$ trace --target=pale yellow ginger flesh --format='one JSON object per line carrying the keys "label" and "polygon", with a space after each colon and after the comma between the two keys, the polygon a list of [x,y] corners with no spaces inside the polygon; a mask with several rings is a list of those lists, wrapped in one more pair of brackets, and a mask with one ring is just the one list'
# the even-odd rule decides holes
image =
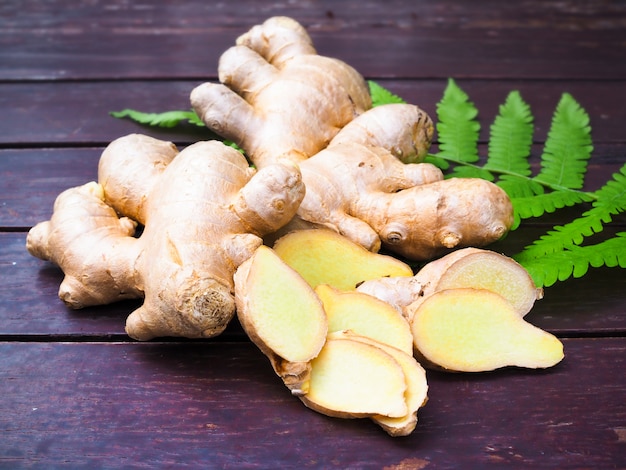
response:
{"label": "pale yellow ginger flesh", "polygon": [[392,356],[399,363],[403,370],[407,386],[405,394],[405,399],[408,411],[404,417],[396,418],[379,415],[372,416],[371,419],[380,426],[390,435],[394,437],[410,435],[414,430],[418,421],[418,410],[425,405],[428,399],[428,387],[425,369],[418,363],[412,355],[387,344],[381,343],[371,338],[355,334],[349,331],[343,331],[339,332],[329,333],[329,338],[347,338],[363,342],[378,347]]}
{"label": "pale yellow ginger flesh", "polygon": [[416,357],[422,364],[457,372],[475,372],[488,371],[509,366],[528,368],[546,368],[554,366],[562,360],[564,356],[562,343],[553,335],[525,321],[508,301],[498,294],[482,289],[460,288],[439,291],[426,298],[416,311],[411,322]]}
{"label": "pale yellow ginger flesh", "polygon": [[[492,251],[474,248],[465,248],[452,253],[440,259],[427,264],[417,273],[416,277],[424,287],[424,297],[439,290],[467,287],[489,290],[499,294],[511,302],[520,316],[526,315],[532,308],[536,300],[543,298],[543,290],[537,287],[529,273],[519,264],[514,259]],[[417,304],[409,308],[415,310]]]}
{"label": "pale yellow ginger flesh", "polygon": [[[59,290],[59,297],[71,308],[105,304],[128,298],[144,298],[143,304],[130,314],[126,322],[126,331],[133,338],[144,341],[158,336],[213,337],[224,330],[235,313],[233,273],[262,243],[262,236],[277,229],[292,218],[304,194],[304,188],[298,168],[292,164],[277,164],[255,171],[238,151],[217,141],[197,142],[179,152],[173,144],[142,135],[132,134],[113,141],[102,154],[98,170],[99,181],[65,191],[57,199],[51,219],[34,226],[27,238],[27,248],[34,255],[59,265],[66,275]],[[138,224],[144,225],[141,236],[135,238],[134,231]]]}
{"label": "pale yellow ginger flesh", "polygon": [[340,291],[328,285],[320,285],[314,290],[322,302],[328,318],[328,329],[329,333],[346,330],[350,330],[356,334],[368,337],[401,350],[408,354],[412,354],[413,348],[413,339],[409,324],[405,318],[396,310],[388,304],[369,295],[353,291]]}
{"label": "pale yellow ginger flesh", "polygon": [[251,257],[238,268],[234,277],[237,314],[242,326],[250,338],[270,360],[275,371],[296,396],[308,391],[309,361],[316,357],[324,344],[328,330],[327,318],[321,302],[312,289],[297,273],[277,256],[272,249],[266,246],[260,246]]}
{"label": "pale yellow ginger flesh", "polygon": [[373,415],[381,415],[398,418],[406,416],[408,412],[405,396],[407,386],[403,368],[392,355],[375,346],[351,339],[337,339],[329,338],[318,356],[311,363],[310,387],[307,393],[299,398],[310,408],[329,416],[345,418],[369,417]]}
{"label": "pale yellow ginger flesh", "polygon": [[412,276],[413,272],[407,264],[393,257],[371,252],[359,245],[333,231],[324,229],[310,229],[291,232],[277,240],[273,247],[277,254],[290,266],[295,269],[313,288],[323,283],[344,291],[353,290],[363,281],[385,277]]}
{"label": "pale yellow ginger flesh", "polygon": [[512,258],[489,250],[470,247],[457,250],[427,264],[411,278],[386,278],[367,281],[360,285],[357,290],[374,296],[389,303],[402,312],[410,320],[414,312],[428,295],[440,290],[468,287],[490,290],[504,297],[511,302],[519,315],[523,316],[531,310],[536,300],[543,298],[543,290],[537,287],[528,272]]}

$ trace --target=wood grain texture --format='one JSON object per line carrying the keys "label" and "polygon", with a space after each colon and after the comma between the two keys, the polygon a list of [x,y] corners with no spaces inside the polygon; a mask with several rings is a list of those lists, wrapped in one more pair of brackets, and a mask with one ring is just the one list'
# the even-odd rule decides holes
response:
{"label": "wood grain texture", "polygon": [[[307,409],[282,385],[261,353],[251,344],[0,343],[0,393],[13,399],[0,401],[0,465],[55,467],[61,465],[96,468],[126,466],[136,468],[363,468],[419,468],[409,463],[423,462],[425,468],[496,468],[507,466],[533,468],[618,468],[626,464],[623,417],[626,412],[626,391],[614,381],[614,372],[625,368],[626,343],[624,339],[566,339],[566,360],[549,371],[505,370],[484,375],[428,373],[430,400],[421,412],[417,429],[409,438],[391,439],[370,421],[331,419]],[[603,361],[611,361],[612,368],[596,367]]]}
{"label": "wood grain texture", "polygon": [[[174,129],[151,128],[137,124],[127,119],[122,120],[111,117],[110,112],[130,108],[146,112],[158,112],[190,109],[189,94],[194,87],[203,81],[191,81],[140,82],[130,81],[60,83],[0,83],[0,104],[5,109],[6,120],[0,130],[0,146],[17,146],[104,145],[119,136],[134,132],[142,132],[182,144],[215,137],[204,128],[191,125],[182,125]],[[487,141],[489,128],[506,97],[512,90],[518,90],[531,107],[535,120],[535,138],[537,142],[545,141],[555,109],[563,93],[567,92],[573,95],[589,115],[594,143],[624,143],[626,139],[621,123],[626,121],[626,110],[620,97],[626,95],[626,81],[611,81],[604,83],[593,81],[493,81],[457,80],[457,84],[468,94],[478,110],[482,141]],[[436,119],[436,105],[442,97],[448,77],[457,78],[455,73],[438,79],[414,81],[378,80],[381,84],[411,103],[418,105]]]}
{"label": "wood grain texture", "polygon": [[[220,55],[244,31],[265,18],[276,15],[292,16],[308,28],[319,52],[349,61],[364,74],[379,77],[425,78],[434,76],[545,78],[566,79],[572,76],[584,78],[626,78],[624,31],[626,8],[622,2],[544,2],[537,0],[510,5],[494,0],[468,3],[448,0],[444,2],[364,1],[353,0],[337,3],[330,0],[310,2],[259,2],[252,0],[234,2],[153,0],[137,4],[119,0],[107,2],[86,2],[68,10],[63,0],[48,2],[43,6],[36,1],[7,0],[0,6],[0,63],[6,64],[0,71],[0,79],[87,79],[216,77],[215,70]],[[472,60],[472,67],[459,67],[459,61]]]}

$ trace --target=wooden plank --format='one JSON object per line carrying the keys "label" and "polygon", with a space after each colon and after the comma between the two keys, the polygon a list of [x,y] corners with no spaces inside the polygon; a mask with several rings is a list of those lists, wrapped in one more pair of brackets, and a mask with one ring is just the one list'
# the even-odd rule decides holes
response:
{"label": "wooden plank", "polygon": [[[0,286],[0,335],[25,337],[46,335],[100,337],[124,335],[125,318],[138,306],[136,302],[127,302],[75,311],[66,308],[57,297],[58,288],[62,278],[62,272],[53,265],[30,256],[25,249],[25,233],[0,233],[0,276],[4,281]],[[626,318],[623,314],[623,306],[626,299],[626,278],[620,272],[619,268],[590,269],[583,279],[571,279],[545,289],[545,298],[536,303],[527,320],[540,327],[562,335],[571,336],[595,334],[602,335],[623,335],[626,331]],[[219,339],[245,338],[244,334],[236,320]],[[513,241],[506,245],[502,244],[491,246],[497,251],[512,254],[516,253],[518,241]],[[544,232],[533,231],[537,236]]]}
{"label": "wooden plank", "polygon": [[[124,82],[0,83],[0,103],[5,111],[5,120],[0,130],[0,146],[56,146],[69,143],[73,145],[104,145],[114,139],[131,132],[141,132],[180,143],[215,137],[204,128],[188,125],[173,129],[154,129],[111,117],[110,112],[130,108],[146,112],[158,112],[190,109],[189,92],[202,81],[159,81],[153,82],[130,81]],[[545,140],[556,105],[564,92],[569,92],[577,99],[590,116],[594,143],[623,143],[625,139],[621,123],[626,121],[626,111],[617,97],[626,96],[626,81],[599,82],[577,81],[530,81],[461,81],[457,83],[466,91],[480,112],[479,119],[482,125],[481,140],[487,140],[489,127],[509,92],[517,89],[529,104],[535,117],[535,138],[538,143]],[[419,105],[436,120],[436,105],[442,97],[447,81],[443,78],[436,80],[414,81],[394,81],[380,80],[381,84],[411,103]]]}
{"label": "wooden plank", "polygon": [[573,0],[555,3],[535,0],[508,6],[494,0],[468,3],[455,0],[434,2],[324,1],[312,3],[259,3],[252,0],[218,4],[199,1],[151,1],[137,5],[117,0],[105,4],[93,3],[67,9],[61,0],[46,3],[11,0],[1,3],[0,20],[0,80],[41,79],[182,78],[214,76],[219,55],[234,43],[236,37],[267,18],[276,15],[292,16],[308,28],[320,53],[340,57],[372,76],[421,78],[439,76],[510,78],[626,78],[624,19],[626,12],[621,2],[585,3],[583,7]]}
{"label": "wooden plank", "polygon": [[305,408],[297,398],[290,396],[253,344],[225,344],[0,343],[0,395],[0,466],[91,467],[132,466],[136,468],[161,468],[171,466],[221,468],[452,468],[501,468],[508,465],[530,468],[622,468],[625,464],[626,383],[623,376],[626,340],[622,338],[565,340],[566,360],[548,371],[505,370],[484,375],[429,373],[429,402],[421,411],[417,430],[409,438],[390,438],[368,420],[342,420],[325,417]]}

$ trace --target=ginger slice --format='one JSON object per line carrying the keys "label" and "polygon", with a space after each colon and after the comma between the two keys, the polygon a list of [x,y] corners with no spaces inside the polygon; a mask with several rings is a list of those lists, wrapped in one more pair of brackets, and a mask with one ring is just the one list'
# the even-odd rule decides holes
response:
{"label": "ginger slice", "polygon": [[349,331],[342,331],[340,332],[329,333],[329,338],[347,338],[363,342],[378,347],[394,357],[402,367],[407,385],[405,396],[408,412],[404,417],[394,418],[380,415],[372,416],[371,419],[393,437],[410,435],[416,427],[418,410],[425,405],[428,399],[428,387],[426,375],[426,371],[415,359],[412,355],[396,348],[364,336],[355,334]]}
{"label": "ginger slice", "polygon": [[413,276],[413,272],[407,264],[393,257],[371,252],[334,231],[323,229],[308,229],[291,232],[278,239],[273,247],[277,254],[289,265],[294,269],[313,287],[322,284],[327,284],[341,290],[354,290],[358,284],[366,280],[384,277]]}
{"label": "ginger slice", "polygon": [[342,418],[356,418],[380,415],[401,418],[407,415],[407,405],[405,400],[406,384],[405,374],[402,367],[394,357],[380,348],[357,340],[329,338],[318,356],[311,361],[310,387],[307,393],[299,397],[306,406],[325,415]]}
{"label": "ginger slice", "polygon": [[416,357],[423,365],[458,372],[473,372],[488,371],[509,366],[528,368],[547,368],[555,365],[563,359],[563,345],[555,336],[528,323],[521,317],[511,303],[498,294],[484,289],[460,288],[439,291],[426,298],[416,311],[411,323]]}
{"label": "ginger slice", "polygon": [[249,260],[243,263],[235,273],[235,298],[238,317],[242,326],[250,338],[269,359],[275,371],[283,380],[286,386],[296,395],[307,393],[310,368],[309,362],[317,356],[325,342],[328,329],[328,322],[321,302],[312,289],[299,274],[285,263],[268,246],[260,246]]}
{"label": "ginger slice", "polygon": [[493,251],[475,248],[465,248],[452,253],[445,257],[428,264],[418,272],[416,276],[424,286],[424,296],[439,290],[469,287],[489,290],[499,294],[511,302],[520,316],[526,315],[532,308],[535,301],[543,298],[543,290],[537,287],[526,269],[511,258]]}
{"label": "ginger slice", "polygon": [[543,290],[537,287],[526,269],[511,258],[490,250],[471,247],[457,250],[427,264],[412,277],[384,278],[366,281],[357,288],[358,291],[372,295],[390,304],[402,312],[410,321],[415,311],[428,295],[437,291],[456,288],[470,288],[485,289],[499,294],[511,302],[520,316],[526,315],[532,308],[535,301],[543,298]]}
{"label": "ginger slice", "polygon": [[388,304],[369,295],[354,291],[340,291],[328,285],[320,285],[315,288],[316,295],[321,299],[328,318],[328,333],[345,330],[349,330],[357,334],[371,338],[399,349],[411,355],[413,350],[413,339],[409,324],[400,313]]}

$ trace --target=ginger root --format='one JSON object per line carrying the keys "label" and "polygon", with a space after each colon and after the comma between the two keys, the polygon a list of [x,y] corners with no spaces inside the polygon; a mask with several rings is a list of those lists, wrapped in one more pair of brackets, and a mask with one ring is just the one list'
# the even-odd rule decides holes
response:
{"label": "ginger root", "polygon": [[318,55],[306,30],[293,19],[285,17],[273,17],[239,37],[234,46],[225,51],[219,61],[218,74],[221,83],[204,83],[194,89],[190,97],[193,108],[210,129],[225,138],[233,141],[243,148],[257,167],[261,168],[281,158],[299,162],[323,149],[341,128],[359,114],[371,107],[371,99],[366,82],[360,74],[340,60]]}
{"label": "ginger root", "polygon": [[301,395],[309,392],[310,361],[317,356],[325,342],[328,329],[327,317],[320,300],[306,281],[276,255],[273,250],[265,246],[260,246],[250,258],[239,266],[234,277],[237,314],[242,326],[250,338],[269,359],[275,371],[294,395]]}
{"label": "ginger root", "polygon": [[364,281],[387,277],[407,277],[413,275],[411,267],[394,257],[371,252],[334,231],[323,229],[304,229],[291,232],[281,237],[274,243],[273,248],[280,258],[294,269],[314,288],[321,284],[327,284],[343,291],[353,290]]}
{"label": "ginger root", "polygon": [[545,368],[552,367],[563,359],[563,345],[555,336],[532,325],[522,318],[511,303],[498,294],[484,289],[466,288],[456,288],[439,291],[427,297],[415,311],[411,323],[416,357],[424,366],[459,372],[482,372],[509,366],[528,368]]}
{"label": "ginger root", "polygon": [[[129,315],[126,324],[126,332],[135,339],[146,340],[159,336],[210,337],[222,333],[235,313],[233,273],[262,243],[262,235],[277,229],[291,219],[304,194],[304,188],[298,168],[292,164],[277,164],[258,171],[251,168],[239,152],[217,141],[197,142],[178,153],[173,144],[134,134],[113,141],[102,154],[99,167],[99,182],[67,190],[57,198],[51,219],[32,228],[27,238],[27,248],[31,254],[59,265],[66,275],[59,290],[60,297],[71,309],[104,304],[127,298],[144,298],[143,305]],[[137,224],[144,226],[141,236],[133,237]]]}
{"label": "ginger root", "polygon": [[406,104],[387,105],[371,108],[371,99],[363,77],[342,61],[317,55],[310,38],[302,26],[290,18],[276,17],[254,27],[235,41],[237,45],[226,51],[220,59],[219,74],[220,84],[206,83],[194,88],[190,97],[193,108],[209,128],[218,134],[237,143],[259,169],[283,158],[299,163],[307,191],[296,217],[286,230],[314,227],[330,228],[375,253],[382,247],[411,259],[426,260],[457,247],[486,245],[502,237],[513,223],[512,206],[504,191],[492,183],[477,179],[444,180],[440,169],[422,162],[430,146],[435,126],[429,116],[417,106]]}

